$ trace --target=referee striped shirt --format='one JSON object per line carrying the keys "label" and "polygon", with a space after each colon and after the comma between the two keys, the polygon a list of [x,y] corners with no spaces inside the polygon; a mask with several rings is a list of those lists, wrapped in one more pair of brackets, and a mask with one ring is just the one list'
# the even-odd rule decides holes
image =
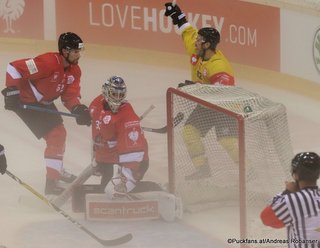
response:
{"label": "referee striped shirt", "polygon": [[317,187],[307,187],[297,192],[288,194],[278,195],[274,198],[271,207],[275,214],[284,224],[287,227],[289,248],[320,248],[320,189]]}

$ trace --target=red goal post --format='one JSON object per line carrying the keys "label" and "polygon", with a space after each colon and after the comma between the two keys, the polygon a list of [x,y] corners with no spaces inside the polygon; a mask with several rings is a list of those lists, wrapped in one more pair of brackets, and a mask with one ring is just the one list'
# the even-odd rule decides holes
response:
{"label": "red goal post", "polygon": [[[179,195],[187,209],[192,209],[193,206],[215,206],[228,203],[237,206],[240,229],[239,234],[241,238],[247,238],[257,235],[248,224],[252,218],[259,218],[257,211],[261,210],[274,195],[282,190],[284,183],[290,176],[290,162],[293,156],[285,106],[237,86],[218,86],[195,84],[178,89],[172,88],[167,89],[168,162],[169,186],[170,192]],[[192,157],[200,146],[204,149],[198,153],[207,158],[208,164],[208,170],[199,177],[191,180],[187,179],[189,175],[200,169],[195,167]],[[185,137],[190,125],[194,126],[202,131],[186,135],[195,137],[190,143],[197,141],[197,146],[193,146],[194,150],[190,152],[187,147]],[[181,123],[174,127],[173,119],[180,111],[185,115]],[[202,109],[205,109],[201,116]]]}

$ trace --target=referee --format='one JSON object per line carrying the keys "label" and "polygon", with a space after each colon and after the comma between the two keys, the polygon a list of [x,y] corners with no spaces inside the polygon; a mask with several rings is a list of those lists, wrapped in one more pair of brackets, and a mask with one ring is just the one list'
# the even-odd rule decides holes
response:
{"label": "referee", "polygon": [[320,173],[320,158],[315,152],[303,152],[298,154],[292,159],[291,170],[292,176],[295,182],[286,182],[286,189],[281,193],[274,197],[272,203],[263,210],[260,216],[263,224],[275,228],[279,228],[286,227],[288,236],[288,247],[293,248],[320,248],[320,190],[317,185]]}

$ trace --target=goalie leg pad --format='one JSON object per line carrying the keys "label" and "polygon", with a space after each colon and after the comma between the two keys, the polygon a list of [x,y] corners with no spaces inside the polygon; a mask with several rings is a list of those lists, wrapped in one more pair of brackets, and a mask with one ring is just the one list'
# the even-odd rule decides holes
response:
{"label": "goalie leg pad", "polygon": [[129,200],[123,199],[115,200],[111,200],[104,194],[86,194],[86,219],[90,220],[101,221],[116,221],[125,220],[125,221],[132,220],[137,220],[158,219],[160,215],[159,212],[159,205],[158,201],[154,200]]}
{"label": "goalie leg pad", "polygon": [[183,207],[181,199],[169,193],[160,191],[156,191],[152,192],[148,192],[129,194],[126,199],[122,198],[110,200],[110,198],[105,194],[86,194],[86,218],[89,220],[111,221],[118,220],[136,220],[157,219],[161,218],[166,221],[170,222],[182,218],[183,212]]}
{"label": "goalie leg pad", "polygon": [[160,215],[162,219],[168,222],[171,222],[177,219],[182,219],[183,213],[183,206],[181,198],[174,195],[170,193],[163,191],[152,191],[148,192],[144,192],[131,194],[140,199],[153,199],[158,201],[159,205],[159,209]]}

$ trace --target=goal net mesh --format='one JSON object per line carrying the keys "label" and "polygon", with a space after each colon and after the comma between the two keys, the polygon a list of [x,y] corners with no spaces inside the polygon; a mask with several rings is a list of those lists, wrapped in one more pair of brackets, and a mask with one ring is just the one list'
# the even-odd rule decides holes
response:
{"label": "goal net mesh", "polygon": [[[288,127],[286,109],[283,104],[274,102],[260,95],[236,86],[218,86],[195,84],[177,89],[170,88],[167,93],[168,115],[169,186],[172,192],[179,195],[182,199],[186,209],[198,206],[210,205],[215,206],[219,205],[232,204],[239,208],[241,226],[245,229],[246,238],[256,235],[251,232],[248,222],[259,219],[259,212],[265,207],[275,194],[284,189],[284,182],[290,178],[290,165],[293,154]],[[196,165],[195,160],[197,156],[208,162],[206,170]],[[180,113],[184,113],[184,118],[177,126],[173,127],[173,117]]]}

